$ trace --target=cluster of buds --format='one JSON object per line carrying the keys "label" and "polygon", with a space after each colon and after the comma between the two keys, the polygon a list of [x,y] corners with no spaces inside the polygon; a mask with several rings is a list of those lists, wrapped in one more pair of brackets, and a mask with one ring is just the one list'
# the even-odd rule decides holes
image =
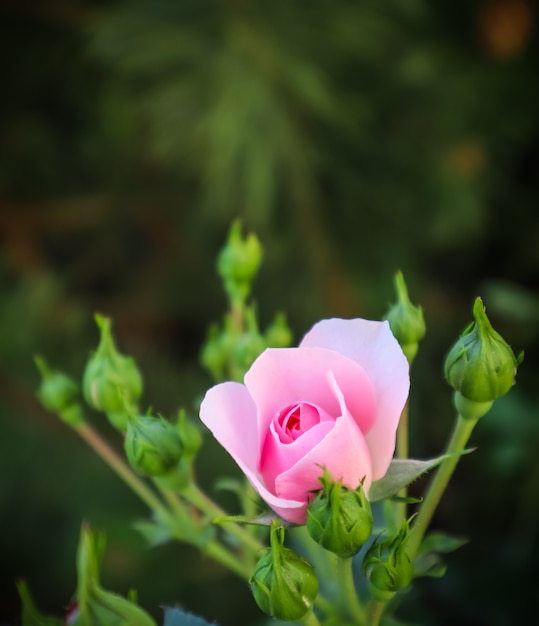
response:
{"label": "cluster of buds", "polygon": [[373,520],[370,504],[365,495],[362,482],[355,491],[342,485],[342,480],[335,482],[329,473],[324,469],[323,474],[319,479],[323,489],[317,490],[307,509],[307,528],[311,537],[324,548],[343,558],[349,558],[355,555],[369,538],[372,530]]}
{"label": "cluster of buds", "polygon": [[262,256],[262,248],[254,233],[242,238],[240,221],[235,221],[231,227],[227,242],[218,258],[218,270],[231,305],[230,313],[225,316],[222,328],[217,324],[213,324],[210,328],[200,354],[201,363],[209,372],[217,383],[226,380],[240,381],[255,359],[268,347],[280,348],[290,346],[293,337],[283,313],[278,313],[265,332],[260,332],[254,305],[246,305],[252,282],[258,270]]}

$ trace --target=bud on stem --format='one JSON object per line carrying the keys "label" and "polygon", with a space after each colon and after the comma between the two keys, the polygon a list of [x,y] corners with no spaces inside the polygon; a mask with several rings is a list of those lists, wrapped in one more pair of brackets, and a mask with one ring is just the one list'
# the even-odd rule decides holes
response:
{"label": "bud on stem", "polygon": [[311,610],[318,591],[318,582],[312,565],[305,559],[293,551],[284,547],[285,529],[279,525],[279,519],[272,523],[270,534],[270,551],[260,559],[250,580],[251,587],[255,600],[262,611],[271,616],[281,620],[290,621],[300,620]]}
{"label": "bud on stem", "polygon": [[460,415],[466,419],[477,420],[489,410],[494,400],[506,394],[514,384],[516,370],[523,357],[522,353],[516,358],[511,348],[493,328],[487,316],[481,298],[476,298],[473,309],[474,321],[465,329],[446,357],[444,368],[445,377],[455,391],[455,404]]}

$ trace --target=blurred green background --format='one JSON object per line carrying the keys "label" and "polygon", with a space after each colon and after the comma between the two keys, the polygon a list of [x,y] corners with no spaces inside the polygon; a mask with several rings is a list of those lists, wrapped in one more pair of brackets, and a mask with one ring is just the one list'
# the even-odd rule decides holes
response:
{"label": "blurred green background", "polygon": [[[526,0],[432,3],[423,0],[85,0],[5,0],[0,7],[0,57],[3,62],[0,125],[0,623],[18,625],[20,607],[13,582],[24,576],[42,610],[60,614],[75,585],[75,550],[82,519],[107,532],[108,547],[103,570],[104,585],[122,593],[137,587],[141,604],[159,620],[160,605],[177,603],[225,626],[262,623],[247,586],[189,548],[173,544],[149,550],[130,524],[147,511],[76,435],[37,405],[35,352],[78,377],[98,339],[92,313],[111,315],[121,351],[135,356],[145,376],[145,402],[169,417],[182,406],[195,415],[200,396],[212,382],[197,360],[209,324],[222,318],[227,303],[214,268],[232,219],[238,218],[262,240],[266,256],[253,292],[263,327],[278,309],[286,312],[296,340],[319,318],[331,316],[380,318],[393,300],[392,276],[403,270],[413,301],[424,307],[428,330],[414,365],[411,401],[412,455],[425,458],[440,452],[452,423],[451,397],[442,375],[443,355],[470,318],[474,296],[482,296],[493,324],[515,349],[527,352],[515,387],[478,426],[471,440],[478,452],[463,459],[433,523],[436,527],[471,538],[470,543],[450,556],[446,577],[419,581],[402,611],[420,625],[499,626],[520,623],[536,607],[539,578],[539,389],[539,112],[537,7]],[[197,467],[209,491],[217,475],[238,473],[228,456],[207,438]],[[96,425],[115,446],[120,443],[98,415]]]}

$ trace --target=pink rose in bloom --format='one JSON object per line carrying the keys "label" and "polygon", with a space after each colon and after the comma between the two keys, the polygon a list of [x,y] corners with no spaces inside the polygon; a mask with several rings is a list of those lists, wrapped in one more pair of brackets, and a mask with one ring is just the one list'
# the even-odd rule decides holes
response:
{"label": "pink rose in bloom", "polygon": [[200,418],[240,467],[263,500],[283,519],[296,523],[305,523],[307,505],[311,490],[320,488],[319,477],[324,466],[335,480],[342,479],[344,485],[356,489],[363,478],[367,494],[372,481],[384,477],[394,452],[397,425],[409,392],[409,369],[407,360],[386,321],[380,322],[357,319],[335,319],[319,321],[305,336],[298,348],[267,349],[259,356],[245,375],[244,383],[227,382],[216,385],[207,391],[200,408]]}

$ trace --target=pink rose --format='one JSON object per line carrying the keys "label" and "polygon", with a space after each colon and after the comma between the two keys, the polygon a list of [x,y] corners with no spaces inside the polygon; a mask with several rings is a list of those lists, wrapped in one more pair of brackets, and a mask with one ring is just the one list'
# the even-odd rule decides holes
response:
{"label": "pink rose", "polygon": [[304,523],[311,490],[320,488],[319,477],[323,465],[335,480],[342,479],[344,485],[356,489],[363,478],[367,494],[372,481],[384,476],[394,453],[396,430],[409,390],[409,369],[407,360],[387,323],[355,319],[328,319],[319,322],[306,334],[298,348],[267,349],[259,356],[245,375],[244,383],[227,382],[216,385],[207,391],[200,408],[200,418],[240,467],[263,500],[283,519],[296,523]]}

